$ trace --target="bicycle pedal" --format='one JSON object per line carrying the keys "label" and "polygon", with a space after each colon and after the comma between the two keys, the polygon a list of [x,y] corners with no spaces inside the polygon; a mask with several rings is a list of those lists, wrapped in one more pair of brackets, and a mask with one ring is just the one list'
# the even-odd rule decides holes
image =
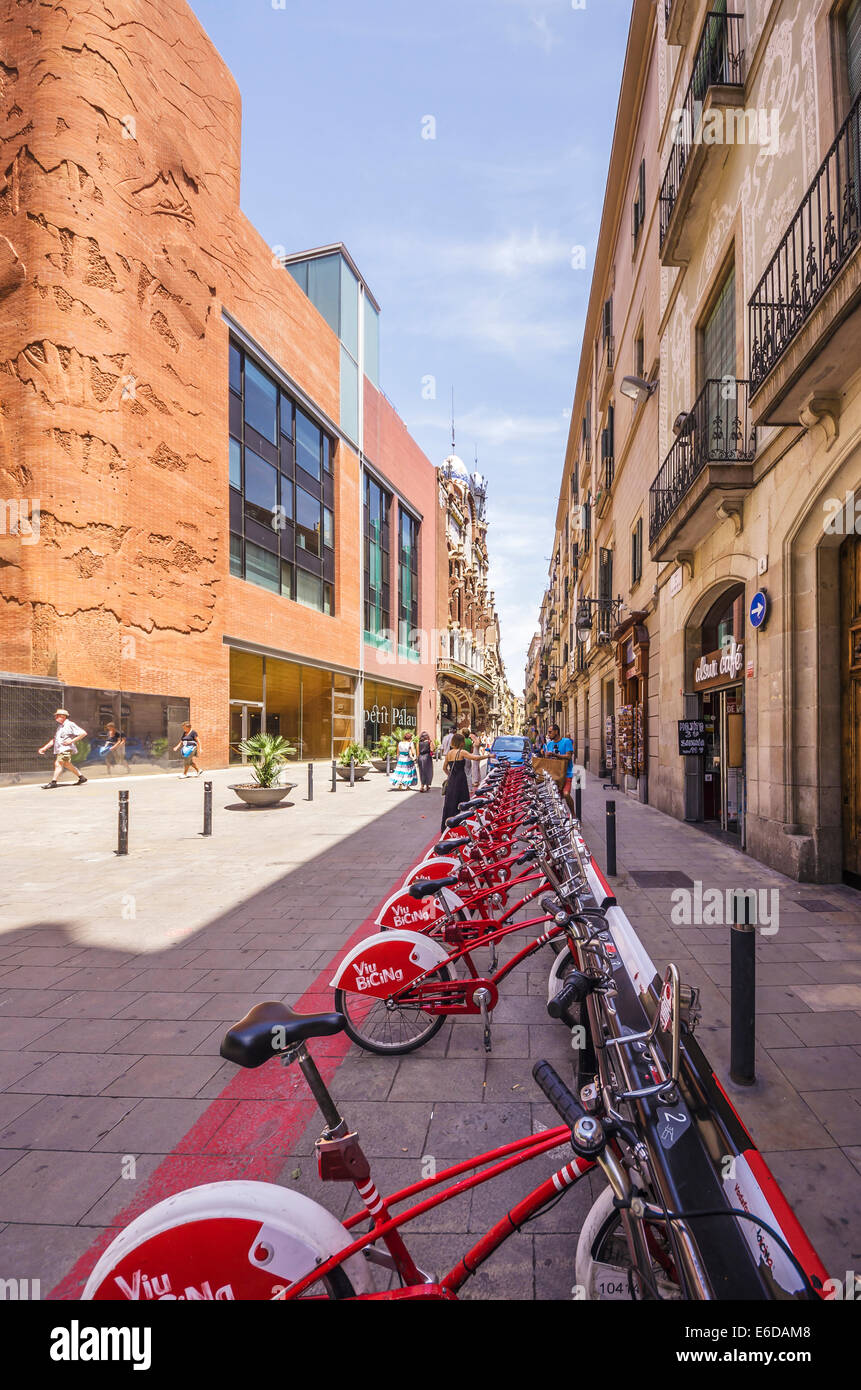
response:
{"label": "bicycle pedal", "polygon": [[489,1027],[485,1027],[483,1037],[485,1053],[491,1053],[492,1051],[491,1032]]}

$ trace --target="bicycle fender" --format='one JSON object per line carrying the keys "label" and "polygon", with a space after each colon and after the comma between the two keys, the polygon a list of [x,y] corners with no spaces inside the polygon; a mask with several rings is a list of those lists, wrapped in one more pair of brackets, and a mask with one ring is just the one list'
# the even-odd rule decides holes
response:
{"label": "bicycle fender", "polygon": [[421,861],[406,875],[403,885],[405,887],[417,878],[430,878],[434,879],[459,875],[462,867],[460,861],[454,857],[433,856]]}
{"label": "bicycle fender", "polygon": [[[402,886],[393,893],[380,910],[375,920],[375,925],[384,929],[428,931],[444,914],[435,894],[421,900],[416,899],[411,896],[407,887]],[[451,910],[456,910],[463,906],[461,900],[449,889],[442,890]]]}
{"label": "bicycle fender", "polygon": [[448,954],[437,940],[416,932],[402,930],[386,932],[367,938],[352,949],[340,964],[330,984],[334,988],[340,988],[351,992],[386,998],[428,970],[448,960]]}

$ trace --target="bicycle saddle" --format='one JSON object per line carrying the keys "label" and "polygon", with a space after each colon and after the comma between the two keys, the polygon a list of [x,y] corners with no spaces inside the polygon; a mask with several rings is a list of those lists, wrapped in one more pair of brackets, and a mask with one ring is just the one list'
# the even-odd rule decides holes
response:
{"label": "bicycle saddle", "polygon": [[436,892],[445,887],[452,886],[458,882],[458,876],[450,876],[437,879],[416,880],[408,886],[409,895],[417,899],[422,899]]}
{"label": "bicycle saddle", "polygon": [[466,845],[471,843],[470,837],[467,836],[462,838],[455,838],[447,840],[442,840],[434,846],[434,850],[439,853],[444,854],[454,851]]}
{"label": "bicycle saddle", "polygon": [[313,1037],[331,1036],[343,1030],[346,1021],[341,1013],[299,1014],[280,1002],[267,1001],[257,1004],[238,1022],[231,1026],[221,1043],[220,1054],[223,1058],[245,1068],[255,1068],[283,1052],[286,1047]]}

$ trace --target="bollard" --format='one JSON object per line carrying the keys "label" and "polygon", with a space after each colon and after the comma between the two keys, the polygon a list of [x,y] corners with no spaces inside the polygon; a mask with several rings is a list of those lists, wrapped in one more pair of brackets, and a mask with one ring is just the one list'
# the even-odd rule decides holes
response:
{"label": "bollard", "polygon": [[309,762],[308,767],[308,793],[307,798],[309,802],[313,800],[313,763]]}
{"label": "bollard", "polygon": [[579,781],[575,788],[575,817],[578,823],[582,823],[582,789]]}
{"label": "bollard", "polygon": [[746,894],[735,893],[733,897],[733,922],[731,928],[731,1018],[730,1077],[739,1085],[752,1085],[755,1081],[755,1029],[756,1017],[755,996],[756,974],[755,951],[756,933],[755,924],[750,922],[750,902]]}
{"label": "bollard", "polygon": [[207,780],[204,784],[204,799],[203,836],[211,836],[212,832],[212,782]]}
{"label": "bollard", "polygon": [[351,789],[355,784],[355,759],[351,757],[350,762],[350,783]]}
{"label": "bollard", "polygon": [[118,794],[119,798],[118,813],[118,842],[117,855],[128,855],[129,806],[129,790],[120,790]]}
{"label": "bollard", "polygon": [[331,775],[332,779],[331,791],[332,793],[336,792],[337,786],[337,764],[334,759],[332,762],[332,771]]}
{"label": "bollard", "polygon": [[387,776],[391,777],[391,754],[387,752],[386,761],[386,772]]}
{"label": "bollard", "polygon": [[616,806],[614,800],[606,800],[606,871],[608,875],[615,876],[617,872],[616,857]]}

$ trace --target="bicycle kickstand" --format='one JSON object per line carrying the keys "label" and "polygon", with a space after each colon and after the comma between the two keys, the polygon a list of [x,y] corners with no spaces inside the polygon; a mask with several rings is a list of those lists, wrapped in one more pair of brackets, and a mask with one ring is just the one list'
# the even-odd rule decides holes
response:
{"label": "bicycle kickstand", "polygon": [[488,1010],[488,1006],[491,996],[489,991],[485,988],[481,988],[475,991],[474,1000],[479,1004],[483,1025],[483,1039],[485,1051],[489,1053],[492,1049],[491,1044],[490,1017]]}

